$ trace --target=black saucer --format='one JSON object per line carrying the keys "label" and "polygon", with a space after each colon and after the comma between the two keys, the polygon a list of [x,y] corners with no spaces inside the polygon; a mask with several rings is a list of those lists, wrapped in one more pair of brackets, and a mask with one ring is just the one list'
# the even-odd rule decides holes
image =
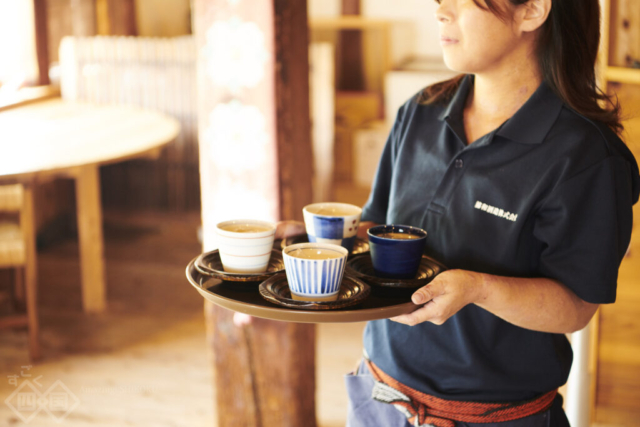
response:
{"label": "black saucer", "polygon": [[370,253],[362,253],[354,256],[348,260],[347,265],[348,272],[352,275],[372,285],[400,289],[413,289],[421,287],[433,280],[438,274],[447,268],[437,261],[423,254],[415,279],[401,279],[385,278],[377,276],[374,270],[371,258]]}
{"label": "black saucer", "polygon": [[365,283],[357,278],[345,276],[343,278],[337,300],[333,301],[301,301],[292,299],[288,284],[286,274],[282,273],[274,276],[262,283],[259,288],[260,293],[263,298],[272,303],[286,307],[295,309],[316,310],[332,310],[339,309],[357,304],[361,302],[369,296],[370,292],[370,287]]}
{"label": "black saucer", "polygon": [[282,251],[278,249],[273,249],[266,272],[258,273],[237,273],[225,272],[221,261],[219,251],[217,250],[201,254],[196,260],[194,266],[200,273],[226,281],[241,282],[261,282],[269,278],[278,273],[284,272],[285,265],[282,255]]}

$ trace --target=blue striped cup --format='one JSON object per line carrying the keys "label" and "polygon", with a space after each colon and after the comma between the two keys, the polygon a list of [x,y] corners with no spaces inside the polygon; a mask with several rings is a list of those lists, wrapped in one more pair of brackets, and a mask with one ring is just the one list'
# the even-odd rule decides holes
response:
{"label": "blue striped cup", "polygon": [[288,246],[283,249],[283,255],[288,284],[293,299],[305,301],[333,301],[337,300],[346,265],[348,250],[341,246],[321,243],[301,243]]}

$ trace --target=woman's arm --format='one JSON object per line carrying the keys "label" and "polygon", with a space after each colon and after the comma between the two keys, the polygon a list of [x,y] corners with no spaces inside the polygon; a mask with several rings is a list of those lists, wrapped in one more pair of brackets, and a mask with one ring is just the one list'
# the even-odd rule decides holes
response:
{"label": "woman's arm", "polygon": [[593,316],[599,305],[585,302],[567,287],[556,281],[545,278],[513,278],[473,272],[464,270],[449,270],[440,274],[429,284],[415,292],[411,298],[414,303],[424,305],[412,313],[391,319],[411,326],[427,321],[440,325],[468,304],[472,303],[517,326],[537,331],[555,333],[569,333],[577,331],[585,327]]}

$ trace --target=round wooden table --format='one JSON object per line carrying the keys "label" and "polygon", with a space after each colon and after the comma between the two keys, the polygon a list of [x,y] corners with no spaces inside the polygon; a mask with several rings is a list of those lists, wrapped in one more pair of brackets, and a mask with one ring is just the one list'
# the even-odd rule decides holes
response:
{"label": "round wooden table", "polygon": [[28,186],[59,177],[74,178],[76,186],[77,210],[81,267],[83,308],[87,312],[102,312],[106,306],[106,291],[99,170],[100,165],[141,157],[157,157],[162,147],[175,139],[181,129],[178,121],[166,115],[133,107],[97,105],[64,101],[56,98],[0,112],[0,136],[1,140],[0,171],[0,184],[7,182],[21,182]]}

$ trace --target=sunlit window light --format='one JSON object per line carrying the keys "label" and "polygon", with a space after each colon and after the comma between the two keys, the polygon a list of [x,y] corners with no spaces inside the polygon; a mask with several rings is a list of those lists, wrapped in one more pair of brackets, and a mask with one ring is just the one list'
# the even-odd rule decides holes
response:
{"label": "sunlit window light", "polygon": [[0,0],[0,100],[14,95],[19,88],[36,82],[38,77],[38,70],[35,37],[33,0]]}

